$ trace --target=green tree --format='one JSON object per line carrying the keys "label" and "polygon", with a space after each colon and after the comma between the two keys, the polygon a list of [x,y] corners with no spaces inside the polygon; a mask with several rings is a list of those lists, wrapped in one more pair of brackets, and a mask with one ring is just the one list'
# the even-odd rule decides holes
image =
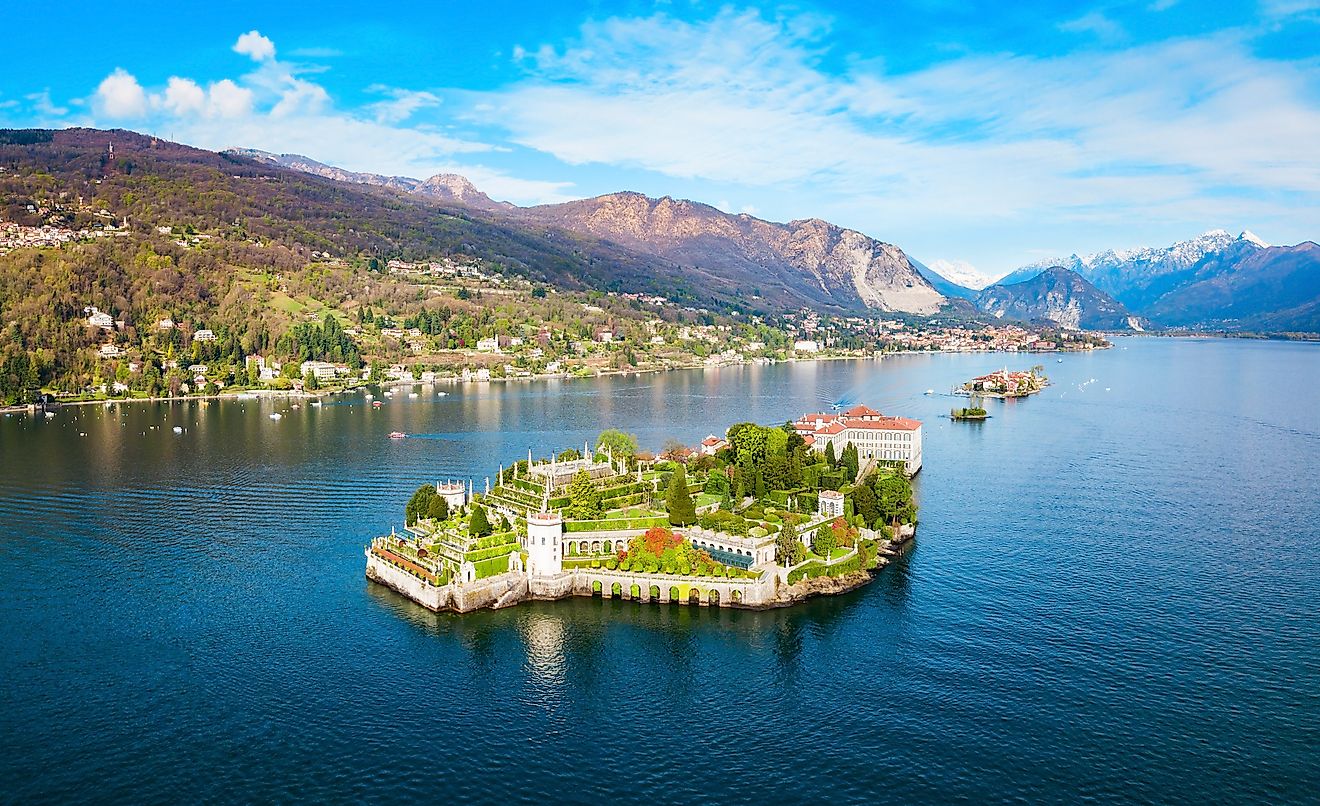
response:
{"label": "green tree", "polygon": [[852,492],[851,496],[854,511],[863,518],[868,528],[873,528],[880,517],[879,501],[871,484],[874,474],[861,484],[860,482]]}
{"label": "green tree", "polygon": [[846,472],[845,479],[846,483],[851,483],[856,479],[859,469],[859,458],[857,448],[850,441],[845,447],[840,461]]}
{"label": "green tree", "polygon": [[837,455],[835,451],[833,441],[829,441],[825,451],[825,458],[828,465],[832,468],[837,467]]}
{"label": "green tree", "polygon": [[432,496],[428,506],[427,517],[438,522],[447,520],[449,516],[449,509],[447,500],[442,496],[437,494]]}
{"label": "green tree", "polygon": [[831,524],[827,522],[819,526],[814,532],[812,540],[812,550],[822,557],[828,559],[831,553],[838,545],[837,537]]}
{"label": "green tree", "polygon": [[488,519],[485,509],[479,504],[474,504],[471,510],[471,514],[469,520],[469,534],[475,537],[483,537],[493,533],[493,529]]}
{"label": "green tree", "polygon": [[791,567],[802,560],[801,551],[802,547],[795,526],[785,523],[776,537],[776,561],[785,567]]}
{"label": "green tree", "polygon": [[607,429],[599,435],[596,445],[596,451],[608,450],[614,458],[623,460],[630,465],[638,449],[638,443],[635,436],[616,429]]}
{"label": "green tree", "polygon": [[694,502],[688,489],[685,470],[682,464],[678,463],[670,478],[669,485],[666,496],[666,505],[670,524],[678,526],[685,526],[696,522],[697,518]]}
{"label": "green tree", "polygon": [[603,513],[601,495],[595,484],[585,470],[580,470],[574,476],[566,492],[570,500],[569,506],[565,508],[565,514],[571,518],[581,520],[590,520],[599,518]]}
{"label": "green tree", "polygon": [[766,455],[769,429],[751,422],[737,423],[730,427],[727,433],[727,439],[739,464],[753,464],[758,463],[764,459]]}
{"label": "green tree", "polygon": [[405,523],[412,526],[419,518],[427,517],[431,500],[437,495],[434,487],[428,483],[418,488],[410,498],[405,507]]}

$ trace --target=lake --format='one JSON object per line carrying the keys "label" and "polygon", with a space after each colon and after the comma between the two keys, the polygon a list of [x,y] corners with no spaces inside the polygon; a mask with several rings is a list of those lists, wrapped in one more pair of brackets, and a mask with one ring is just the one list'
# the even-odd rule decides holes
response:
{"label": "lake", "polygon": [[[361,395],[337,396],[318,409],[274,400],[69,407],[50,419],[0,417],[0,790],[5,801],[394,801],[405,798],[605,802],[646,797],[667,802],[894,801],[1315,802],[1320,759],[1320,347],[1303,343],[1126,338],[1109,351],[1065,356],[911,355],[876,361],[805,362],[572,381],[416,387],[373,411]],[[925,422],[924,468],[916,480],[921,522],[915,547],[859,592],[763,613],[576,598],[461,616],[431,613],[364,579],[363,545],[401,520],[406,497],[427,480],[492,476],[499,461],[581,444],[607,426],[632,431],[651,450],[672,436],[692,443],[737,421],[784,422],[842,396]],[[976,374],[1043,363],[1054,385],[1032,399],[988,402],[988,422],[950,423],[951,387]]]}

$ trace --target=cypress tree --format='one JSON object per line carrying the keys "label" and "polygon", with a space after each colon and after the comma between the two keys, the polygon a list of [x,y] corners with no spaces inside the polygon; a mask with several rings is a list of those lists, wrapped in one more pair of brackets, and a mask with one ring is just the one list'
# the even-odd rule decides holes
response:
{"label": "cypress tree", "polygon": [[790,567],[801,561],[801,550],[796,527],[786,523],[781,528],[776,538],[776,561],[785,567]]}
{"label": "cypress tree", "polygon": [[834,447],[834,443],[831,441],[827,443],[827,447],[825,453],[825,457],[826,461],[831,468],[837,467],[837,456]]}
{"label": "cypress tree", "polygon": [[438,522],[448,519],[449,513],[448,502],[442,495],[433,495],[429,503],[427,517]]}
{"label": "cypress tree", "polygon": [[847,474],[845,481],[850,484],[854,482],[857,476],[859,468],[859,458],[857,449],[850,441],[845,448],[841,460],[846,470]]}
{"label": "cypress tree", "polygon": [[483,537],[491,534],[493,531],[488,519],[484,508],[479,504],[474,504],[472,510],[469,522],[469,534],[475,537]]}
{"label": "cypress tree", "polygon": [[666,506],[670,523],[677,526],[685,526],[696,522],[697,518],[694,503],[687,486],[685,470],[683,464],[679,463],[671,476],[666,496]]}

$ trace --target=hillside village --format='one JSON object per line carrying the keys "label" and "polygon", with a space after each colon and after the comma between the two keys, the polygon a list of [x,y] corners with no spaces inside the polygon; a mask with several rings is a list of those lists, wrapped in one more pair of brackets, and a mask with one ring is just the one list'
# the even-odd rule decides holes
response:
{"label": "hillside village", "polygon": [[[253,204],[268,203],[261,167],[236,162],[234,178],[194,172],[185,186],[142,173],[141,162],[180,152],[197,161],[206,153],[142,138],[135,153],[95,143],[106,136],[93,132],[79,156],[82,173],[60,180],[44,169],[11,161],[0,175],[0,404],[25,404],[47,394],[64,401],[206,395],[252,391],[301,392],[393,381],[481,382],[513,378],[564,377],[795,360],[869,357],[890,352],[1090,349],[1105,343],[1094,335],[982,321],[953,313],[938,316],[826,313],[810,309],[757,311],[711,302],[699,287],[661,285],[658,292],[635,288],[585,288],[529,270],[525,242],[497,241],[499,250],[473,250],[469,241],[444,249],[413,246],[384,253],[362,245],[354,252],[291,221],[199,214],[194,195],[252,193]],[[319,179],[294,174],[285,183],[308,182],[304,194],[347,193]],[[362,211],[360,227],[400,228],[398,209],[392,219]],[[597,270],[608,262],[577,245],[571,253]],[[480,238],[511,237],[479,229]],[[179,163],[163,162],[161,170],[182,170]],[[227,189],[209,191],[202,177]]]}

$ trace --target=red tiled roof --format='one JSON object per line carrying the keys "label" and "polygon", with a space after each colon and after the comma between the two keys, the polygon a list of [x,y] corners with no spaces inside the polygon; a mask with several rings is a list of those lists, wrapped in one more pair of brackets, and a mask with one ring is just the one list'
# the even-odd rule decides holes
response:
{"label": "red tiled roof", "polygon": [[853,417],[876,416],[880,416],[879,412],[865,405],[859,404],[843,412],[845,416]]}
{"label": "red tiled roof", "polygon": [[908,418],[893,416],[882,416],[877,420],[849,420],[846,424],[848,428],[887,430],[900,430],[915,431],[921,427],[921,422]]}

